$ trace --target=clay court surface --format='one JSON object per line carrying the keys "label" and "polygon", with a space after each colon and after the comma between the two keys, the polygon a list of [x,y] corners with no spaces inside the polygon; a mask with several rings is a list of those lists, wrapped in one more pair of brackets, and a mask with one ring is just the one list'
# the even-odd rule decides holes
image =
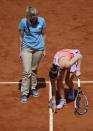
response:
{"label": "clay court surface", "polygon": [[59,50],[65,48],[78,48],[82,53],[84,57],[83,59],[81,80],[87,82],[82,84],[81,83],[82,88],[85,92],[88,98],[89,104],[89,108],[88,113],[82,116],[76,116],[74,113],[74,109],[73,102],[69,103],[61,110],[56,113],[53,118],[54,122],[53,123],[54,131],[93,131],[93,83],[89,84],[87,81],[93,80],[93,0],[46,0],[48,1],[42,0],[0,0],[0,131],[49,131],[50,128],[48,102],[49,100],[49,84],[43,84],[39,85],[40,98],[36,98],[30,97],[28,103],[24,104],[20,103],[20,89],[19,91],[20,86],[18,83],[14,84],[5,83],[1,84],[1,82],[20,82],[22,75],[22,67],[21,63],[19,59],[19,42],[18,44],[19,39],[18,26],[20,20],[24,17],[25,13],[25,9],[28,4],[31,4],[36,7],[39,11],[40,15],[44,17],[46,21],[47,26],[46,41],[46,57],[42,59],[39,67],[38,76],[41,80],[45,81],[49,81],[48,74],[48,70],[49,70],[54,53]]}

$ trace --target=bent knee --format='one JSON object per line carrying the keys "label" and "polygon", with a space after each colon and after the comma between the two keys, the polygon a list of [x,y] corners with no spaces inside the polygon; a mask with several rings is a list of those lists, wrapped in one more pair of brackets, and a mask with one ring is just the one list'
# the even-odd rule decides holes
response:
{"label": "bent knee", "polygon": [[24,71],[23,76],[25,79],[29,79],[31,76],[31,72],[25,72]]}

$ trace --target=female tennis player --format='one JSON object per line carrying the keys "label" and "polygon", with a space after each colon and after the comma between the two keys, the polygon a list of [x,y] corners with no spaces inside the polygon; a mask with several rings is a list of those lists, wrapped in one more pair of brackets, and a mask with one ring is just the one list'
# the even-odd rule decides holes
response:
{"label": "female tennis player", "polygon": [[[65,49],[58,51],[54,56],[52,66],[50,69],[49,74],[52,87],[52,97],[51,102],[53,106],[54,110],[53,108],[54,112],[56,108],[59,109],[61,109],[66,103],[66,101],[64,93],[64,84],[63,82],[64,78],[67,85],[70,89],[70,93],[68,95],[68,99],[74,99],[73,81],[74,76],[75,76],[79,77],[81,73],[80,72],[80,68],[82,60],[82,55],[78,49]],[[59,100],[58,104],[56,106],[56,90],[58,91],[60,99]]]}
{"label": "female tennis player", "polygon": [[44,36],[46,28],[46,23],[43,17],[39,16],[38,14],[38,10],[35,8],[31,6],[27,6],[26,11],[26,17],[22,18],[19,24],[20,42],[20,56],[22,60],[23,68],[23,75],[21,89],[21,102],[26,103],[28,100],[28,98],[29,92],[32,96],[37,97],[39,96],[39,93],[36,88],[37,84],[37,73],[40,61],[41,61],[42,56],[46,55],[45,54],[45,41]]}

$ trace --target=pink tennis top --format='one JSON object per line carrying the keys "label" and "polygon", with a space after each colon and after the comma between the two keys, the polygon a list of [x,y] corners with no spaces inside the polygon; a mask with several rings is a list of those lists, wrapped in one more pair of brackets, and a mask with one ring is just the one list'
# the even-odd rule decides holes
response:
{"label": "pink tennis top", "polygon": [[53,61],[53,65],[54,64],[60,67],[59,63],[59,59],[63,57],[69,57],[67,58],[72,59],[75,55],[80,54],[80,51],[77,49],[72,49],[74,50],[68,49],[64,49],[59,51],[54,55]]}

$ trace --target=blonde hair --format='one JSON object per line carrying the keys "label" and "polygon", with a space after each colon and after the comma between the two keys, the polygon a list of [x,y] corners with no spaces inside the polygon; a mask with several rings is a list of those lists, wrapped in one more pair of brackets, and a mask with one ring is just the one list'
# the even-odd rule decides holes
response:
{"label": "blonde hair", "polygon": [[31,16],[37,16],[38,14],[38,10],[35,8],[31,6],[27,6],[26,11],[26,17],[29,18]]}

